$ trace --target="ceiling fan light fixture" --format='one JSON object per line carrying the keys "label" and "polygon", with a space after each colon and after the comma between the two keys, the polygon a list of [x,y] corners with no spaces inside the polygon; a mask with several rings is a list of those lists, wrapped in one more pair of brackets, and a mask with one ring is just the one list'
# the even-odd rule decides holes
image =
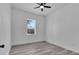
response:
{"label": "ceiling fan light fixture", "polygon": [[44,6],[40,6],[40,8],[44,8]]}

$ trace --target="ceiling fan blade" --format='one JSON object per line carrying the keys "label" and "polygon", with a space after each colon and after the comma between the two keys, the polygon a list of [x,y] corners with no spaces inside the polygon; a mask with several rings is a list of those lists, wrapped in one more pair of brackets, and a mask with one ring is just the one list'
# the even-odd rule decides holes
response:
{"label": "ceiling fan blade", "polygon": [[41,5],[41,3],[36,3],[39,5]]}
{"label": "ceiling fan blade", "polygon": [[40,6],[36,7],[34,9],[40,8]]}
{"label": "ceiling fan blade", "polygon": [[43,8],[41,8],[42,13],[43,12]]}
{"label": "ceiling fan blade", "polygon": [[51,6],[43,6],[46,8],[51,8]]}
{"label": "ceiling fan blade", "polygon": [[46,5],[46,3],[43,3],[43,5]]}

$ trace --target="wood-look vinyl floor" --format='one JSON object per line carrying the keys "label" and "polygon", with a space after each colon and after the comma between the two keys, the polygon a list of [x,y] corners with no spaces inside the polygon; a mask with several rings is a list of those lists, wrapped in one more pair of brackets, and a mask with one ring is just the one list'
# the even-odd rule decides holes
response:
{"label": "wood-look vinyl floor", "polygon": [[50,44],[46,42],[37,42],[35,43],[25,44],[21,45],[13,46],[10,52],[10,55],[78,55],[78,53],[73,52],[69,50],[67,50],[58,46],[51,44]]}

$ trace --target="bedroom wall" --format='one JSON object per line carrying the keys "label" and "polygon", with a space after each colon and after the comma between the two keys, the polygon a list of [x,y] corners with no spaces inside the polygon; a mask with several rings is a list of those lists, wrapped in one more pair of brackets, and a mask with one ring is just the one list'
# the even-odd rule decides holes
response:
{"label": "bedroom wall", "polygon": [[54,44],[58,45],[67,49],[72,50],[78,53],[79,51],[79,4],[71,4],[69,5],[64,7],[59,10],[58,10],[55,12],[50,12],[52,13],[48,16],[47,17],[47,31],[46,29],[47,32],[47,36],[46,34],[47,40],[48,42]]}
{"label": "bedroom wall", "polygon": [[[11,21],[12,25],[11,23],[12,31],[11,30],[12,35],[11,33],[12,39],[12,45],[24,44],[29,43],[41,41],[44,41],[45,39],[45,22],[44,17],[39,15],[33,14],[29,12],[23,11],[25,10],[21,10],[17,8],[15,8],[13,6],[12,11],[12,23]],[[28,18],[35,19],[37,23],[35,24],[37,24],[36,27],[37,25],[36,31],[36,35],[26,35],[25,30],[25,26],[24,21]]]}
{"label": "bedroom wall", "polygon": [[2,5],[0,2],[0,45],[4,44],[6,46],[4,48],[0,48],[0,55],[4,55],[9,54],[9,53],[11,46],[11,29],[10,24],[11,26],[10,22],[11,24],[11,9],[10,4],[6,3],[2,3]]}

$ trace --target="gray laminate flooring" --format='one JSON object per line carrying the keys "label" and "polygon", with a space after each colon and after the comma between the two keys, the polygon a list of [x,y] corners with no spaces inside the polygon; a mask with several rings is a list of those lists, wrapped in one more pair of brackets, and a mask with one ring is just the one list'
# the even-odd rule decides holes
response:
{"label": "gray laminate flooring", "polygon": [[46,42],[37,42],[35,43],[25,44],[21,45],[13,46],[10,52],[10,55],[78,55],[78,53],[73,52],[69,50],[67,50],[58,46],[51,44],[50,44]]}

